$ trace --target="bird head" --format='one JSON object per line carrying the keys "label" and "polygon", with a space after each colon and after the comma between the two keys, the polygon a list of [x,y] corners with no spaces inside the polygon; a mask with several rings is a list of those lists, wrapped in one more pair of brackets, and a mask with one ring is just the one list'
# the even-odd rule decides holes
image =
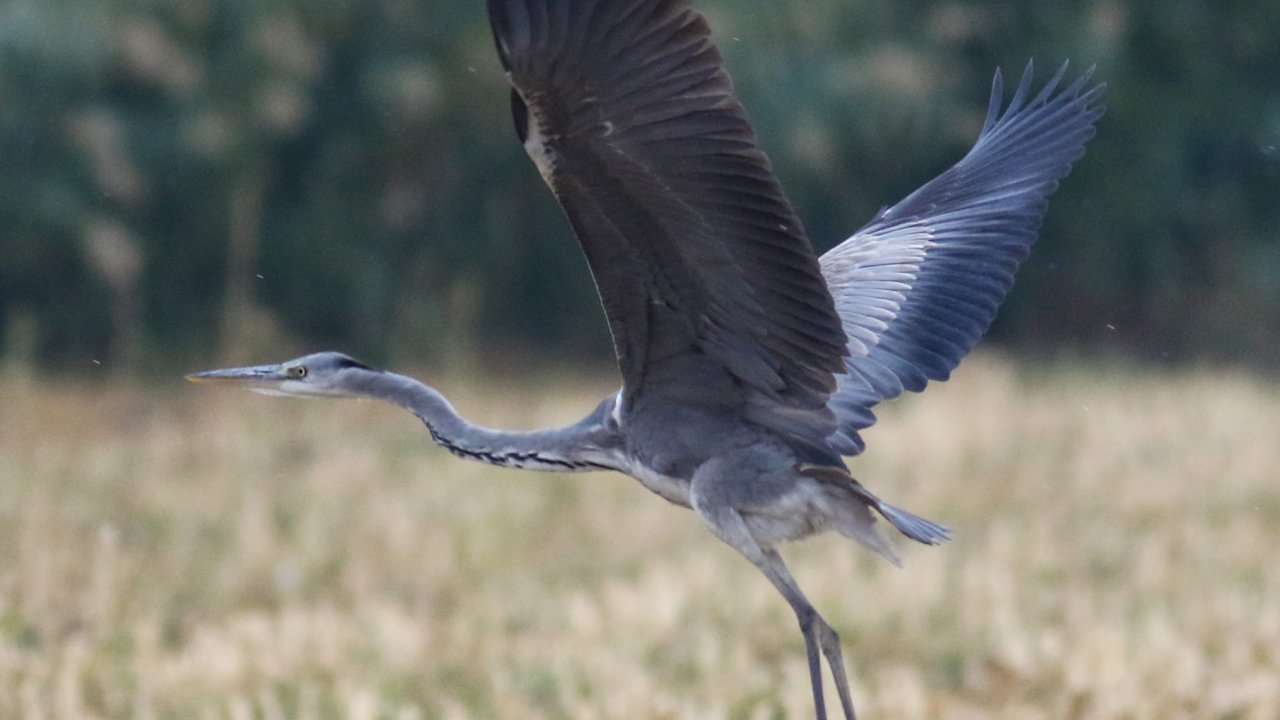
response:
{"label": "bird head", "polygon": [[344,354],[336,352],[320,352],[277,364],[221,369],[192,373],[185,376],[188,381],[195,383],[235,384],[263,394],[310,397],[353,397],[359,395],[357,377],[377,370]]}

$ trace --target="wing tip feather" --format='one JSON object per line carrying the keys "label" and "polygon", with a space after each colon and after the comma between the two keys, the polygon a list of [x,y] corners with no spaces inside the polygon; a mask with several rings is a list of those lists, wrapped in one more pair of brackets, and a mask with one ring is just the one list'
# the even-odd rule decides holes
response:
{"label": "wing tip feather", "polygon": [[[824,271],[846,275],[869,268],[884,249],[916,237],[907,229],[927,225],[930,239],[926,256],[911,266],[915,277],[894,310],[894,318],[872,340],[859,335],[863,352],[851,358],[832,403],[845,436],[866,426],[858,421],[877,403],[926,388],[928,381],[943,381],[985,334],[1012,282],[1012,274],[1029,253],[1051,196],[1096,133],[1095,123],[1106,111],[1100,101],[1107,84],[1094,81],[1096,66],[1089,68],[1063,87],[1070,65],[1064,61],[1045,85],[1033,94],[1035,61],[1029,61],[1008,106],[1003,106],[1004,76],[998,68],[994,76],[986,118],[973,148],[957,165],[892,207],[881,211],[868,225],[822,258]],[[856,324],[863,303],[874,297],[864,280],[856,282],[835,277],[828,283],[854,299],[836,300],[843,318]],[[990,267],[965,268],[966,257],[981,250],[992,253],[998,262]],[[962,318],[928,316],[929,308],[952,308],[966,303],[974,308]],[[935,326],[943,322],[958,332],[943,344]],[[886,267],[897,272],[906,259]],[[834,262],[847,257],[854,262]]]}

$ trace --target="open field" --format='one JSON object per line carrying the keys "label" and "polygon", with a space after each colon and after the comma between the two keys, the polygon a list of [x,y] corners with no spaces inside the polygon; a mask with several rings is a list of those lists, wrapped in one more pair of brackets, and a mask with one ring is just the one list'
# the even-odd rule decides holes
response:
{"label": "open field", "polygon": [[[461,462],[434,448],[411,415],[373,403],[285,400],[181,384],[153,388],[46,385],[0,376],[0,718],[280,719],[555,718],[811,718],[803,644],[787,605],[755,570],[707,533],[691,513],[668,505],[623,476],[526,474]],[[824,537],[785,549],[799,582],[842,636],[861,718],[1218,718],[1270,720],[1280,717],[1280,384],[1237,373],[1023,368],[987,355],[968,362],[954,381],[887,407],[853,473],[886,499],[955,528],[955,541],[935,549],[900,543],[906,566],[898,570],[839,537]],[[524,385],[454,378],[440,383],[463,412],[489,424],[523,427],[573,420],[613,387],[609,376],[573,382],[567,373]]]}

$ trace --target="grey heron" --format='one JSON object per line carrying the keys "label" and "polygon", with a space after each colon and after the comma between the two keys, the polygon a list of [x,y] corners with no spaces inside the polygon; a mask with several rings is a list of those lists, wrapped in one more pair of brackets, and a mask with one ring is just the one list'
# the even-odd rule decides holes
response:
{"label": "grey heron", "polygon": [[527,433],[483,428],[460,417],[439,392],[414,379],[368,366],[340,353],[324,352],[277,364],[192,373],[192,381],[230,381],[283,395],[375,397],[402,406],[422,419],[435,442],[462,457],[503,466],[549,471],[612,470],[630,475],[660,497],[696,512],[711,531],[757,567],[791,605],[803,634],[817,718],[826,718],[820,663],[826,657],[846,720],[855,716],[837,634],[807,600],[778,553],[778,545],[832,529],[897,563],[896,552],[880,531],[878,516],[912,540],[932,545],[948,539],[948,529],[886,503],[850,475],[843,460],[864,450],[859,432],[873,424],[875,404],[946,378],[985,333],[1035,239],[1049,197],[1093,135],[1103,87],[1085,73],[1062,87],[1066,64],[1033,96],[1030,63],[1007,108],[998,71],[993,82],[986,120],[972,149],[961,160],[819,258],[782,193],[737,99],[704,19],[686,0],[487,0],[491,28],[508,78],[517,136],[563,208],[588,260],[611,328],[622,387],[575,425]]}

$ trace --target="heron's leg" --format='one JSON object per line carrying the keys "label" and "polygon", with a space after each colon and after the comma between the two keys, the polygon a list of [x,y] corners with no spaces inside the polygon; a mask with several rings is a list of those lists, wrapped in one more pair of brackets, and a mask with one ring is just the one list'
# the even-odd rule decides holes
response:
{"label": "heron's leg", "polygon": [[820,720],[825,716],[820,666],[817,655],[819,648],[828,662],[846,720],[856,720],[853,707],[838,634],[817,612],[804,596],[775,548],[763,549],[765,563],[755,563],[793,608],[805,639],[815,699]]}
{"label": "heron's leg", "polygon": [[[809,602],[790,573],[776,549],[760,545],[750,531],[742,514],[731,505],[727,493],[717,492],[717,479],[724,476],[717,473],[708,478],[710,467],[705,466],[696,473],[691,484],[691,500],[694,508],[719,538],[737,550],[766,576],[792,607],[804,636],[817,720],[826,720],[826,709],[822,684],[820,652],[826,658],[836,685],[845,720],[856,720],[842,657],[838,635]],[[707,465],[719,465],[714,460]]]}

